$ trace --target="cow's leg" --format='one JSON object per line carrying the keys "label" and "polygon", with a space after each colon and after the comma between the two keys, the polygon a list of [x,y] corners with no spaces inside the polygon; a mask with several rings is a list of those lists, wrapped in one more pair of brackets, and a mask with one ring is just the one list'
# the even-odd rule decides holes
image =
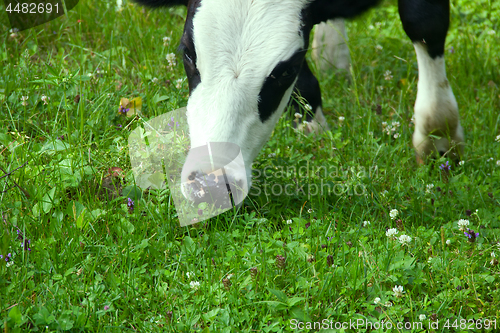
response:
{"label": "cow's leg", "polygon": [[446,76],[444,53],[445,40],[449,24],[449,0],[399,0],[399,13],[405,32],[412,41],[416,52],[419,72],[418,89],[415,105],[415,130],[413,136],[413,142],[417,155],[417,159],[420,163],[424,162],[425,158],[437,151],[441,155],[445,154],[454,160],[459,159],[463,149],[463,130],[460,124],[457,102]]}
{"label": "cow's leg", "polygon": [[329,20],[316,25],[312,45],[312,57],[319,69],[323,72],[331,70],[343,70],[349,73],[350,59],[350,53],[346,43],[347,37],[344,19],[338,18],[340,19]]}
{"label": "cow's leg", "polygon": [[294,126],[307,132],[311,132],[318,133],[325,130],[328,130],[328,125],[322,111],[322,105],[321,92],[318,80],[311,71],[309,67],[306,59],[304,59],[292,96],[291,103],[291,109],[294,120],[293,122]]}

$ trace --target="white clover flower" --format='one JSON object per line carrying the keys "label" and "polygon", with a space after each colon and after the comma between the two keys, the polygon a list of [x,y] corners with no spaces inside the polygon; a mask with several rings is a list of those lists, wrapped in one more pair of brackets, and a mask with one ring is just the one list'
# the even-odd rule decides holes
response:
{"label": "white clover flower", "polygon": [[200,282],[196,281],[191,281],[190,284],[191,289],[197,290],[199,288],[200,284]]}
{"label": "white clover flower", "polygon": [[391,228],[386,231],[386,236],[389,238],[394,238],[392,239],[396,238],[396,233],[397,235],[398,231],[396,228]]}
{"label": "white clover flower", "polygon": [[163,40],[164,46],[168,46],[171,40],[171,38],[169,37],[163,37]]}
{"label": "white clover flower", "polygon": [[395,133],[393,137],[396,139],[399,138],[400,134],[399,133],[396,133],[396,135]]}
{"label": "white clover flower", "polygon": [[377,296],[374,300],[374,304],[379,304],[381,301],[382,300],[378,297]]}
{"label": "white clover flower", "polygon": [[268,153],[268,158],[271,158],[276,157],[276,153],[270,153],[269,155]]}
{"label": "white clover flower", "polygon": [[496,142],[500,142],[500,135],[497,135],[495,139]]}
{"label": "white clover flower", "polygon": [[382,126],[383,128],[387,127],[387,122],[383,121],[385,122],[382,122]]}
{"label": "white clover flower", "polygon": [[392,307],[393,304],[389,301],[388,300],[385,304],[386,307]]}
{"label": "white clover flower", "polygon": [[170,53],[166,55],[166,60],[168,61],[169,67],[173,67],[176,66],[177,62],[176,61],[176,55],[174,53]]}
{"label": "white clover flower", "polygon": [[432,257],[429,257],[427,262],[429,263],[427,264],[431,264],[433,259]]}
{"label": "white clover flower", "polygon": [[341,123],[342,122],[345,120],[345,117],[341,116],[339,116],[338,119]]}
{"label": "white clover flower", "polygon": [[22,96],[21,98],[22,104],[23,106],[27,106],[28,105],[27,101],[29,98],[29,96]]}
{"label": "white clover flower", "polygon": [[235,275],[231,273],[232,274],[228,274],[227,277],[227,279],[230,279]]}
{"label": "white clover flower", "polygon": [[184,80],[182,79],[177,79],[176,82],[176,87],[177,89],[181,89],[182,88],[182,84]]}
{"label": "white clover flower", "polygon": [[397,209],[393,209],[389,212],[391,213],[389,214],[391,219],[393,220],[394,219],[398,216],[398,212],[399,213]]}
{"label": "white clover flower", "polygon": [[6,263],[6,267],[11,267],[14,263],[12,260]]}
{"label": "white clover flower", "polygon": [[463,166],[465,163],[464,159],[463,161],[462,159],[459,163],[460,166]]}
{"label": "white clover flower", "polygon": [[373,30],[374,28],[374,26],[373,25],[369,25],[368,28],[368,29]]}
{"label": "white clover flower", "polygon": [[382,50],[384,48],[380,45],[376,45],[376,49],[378,50]]}
{"label": "white clover flower", "polygon": [[402,297],[404,292],[403,290],[403,286],[395,286],[393,289],[394,296],[400,298]]}
{"label": "white clover flower", "polygon": [[450,245],[451,244],[451,240],[449,239],[446,240],[446,245]]}
{"label": "white clover flower", "polygon": [[426,319],[426,315],[424,314],[420,314],[419,316],[419,320],[422,321],[424,321]]}
{"label": "white clover flower", "polygon": [[384,74],[384,79],[389,81],[389,80],[393,79],[392,72],[389,70],[387,70]]}
{"label": "white clover flower", "polygon": [[151,80],[154,84],[158,83],[158,78],[157,77],[153,77]]}
{"label": "white clover flower", "polygon": [[496,256],[495,252],[491,252],[491,256],[492,260],[490,262],[491,265],[494,266],[498,265],[499,262],[498,261],[496,258]]}
{"label": "white clover flower", "polygon": [[500,160],[497,160],[496,163],[496,165],[500,167]]}
{"label": "white clover flower", "polygon": [[294,117],[298,119],[302,118],[302,115],[300,113],[296,113],[295,112]]}
{"label": "white clover flower", "polygon": [[313,211],[313,209],[308,209],[308,213],[312,213]]}
{"label": "white clover flower", "polygon": [[294,222],[290,219],[289,219],[285,222],[289,225],[293,223]]}
{"label": "white clover flower", "polygon": [[366,227],[371,224],[370,221],[364,221],[363,223],[363,227]]}
{"label": "white clover flower", "polygon": [[412,239],[413,238],[407,235],[401,235],[398,240],[399,240],[399,241],[402,245],[403,246],[408,245],[411,241]]}
{"label": "white clover flower", "polygon": [[42,94],[41,99],[44,105],[47,105],[49,100],[51,99],[47,96],[45,95],[43,95]]}
{"label": "white clover flower", "polygon": [[190,278],[195,276],[194,273],[190,272],[187,272],[186,275],[189,280]]}
{"label": "white clover flower", "polygon": [[426,193],[431,193],[431,191],[434,187],[434,184],[427,184],[426,187]]}
{"label": "white clover flower", "polygon": [[468,226],[470,225],[469,220],[461,219],[458,222],[458,226],[460,231],[464,231],[467,230]]}

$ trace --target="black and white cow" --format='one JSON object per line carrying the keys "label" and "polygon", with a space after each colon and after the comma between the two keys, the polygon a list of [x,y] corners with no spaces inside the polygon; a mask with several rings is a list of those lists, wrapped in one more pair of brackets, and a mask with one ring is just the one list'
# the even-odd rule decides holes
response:
{"label": "black and white cow", "polygon": [[[305,59],[310,33],[314,25],[330,19],[353,17],[377,4],[378,0],[134,0],[140,3],[153,7],[185,5],[188,11],[180,47],[189,84],[190,95],[187,106],[187,115],[192,149],[213,142],[231,142],[241,147],[245,168],[230,175],[234,181],[245,179],[249,187],[251,183],[251,164],[269,138],[275,125],[287,106],[294,88],[305,99],[312,108],[313,115],[304,118],[314,126],[327,126],[323,115],[320,88]],[[449,0],[399,0],[399,13],[405,32],[412,41],[416,52],[419,70],[418,91],[415,106],[415,128],[413,142],[419,162],[435,152],[442,155],[446,153],[453,158],[459,158],[462,149],[463,131],[460,124],[457,104],[446,76],[444,56],[445,40],[449,24]],[[181,177],[186,180],[196,174],[203,174],[210,171],[196,169],[196,160],[185,164]]]}

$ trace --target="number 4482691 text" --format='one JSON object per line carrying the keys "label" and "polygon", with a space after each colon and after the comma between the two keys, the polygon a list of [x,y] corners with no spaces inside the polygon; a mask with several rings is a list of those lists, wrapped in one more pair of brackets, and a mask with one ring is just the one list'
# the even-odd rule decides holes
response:
{"label": "number 4482691 text", "polygon": [[11,13],[35,14],[50,13],[54,10],[57,13],[59,13],[59,6],[58,2],[53,5],[50,3],[18,3],[14,6],[12,6],[12,3],[9,3],[6,9],[7,12],[13,14]]}

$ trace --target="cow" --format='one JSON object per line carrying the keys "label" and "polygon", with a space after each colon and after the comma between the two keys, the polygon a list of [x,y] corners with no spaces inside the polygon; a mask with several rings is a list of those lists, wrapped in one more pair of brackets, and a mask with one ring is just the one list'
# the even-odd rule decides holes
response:
{"label": "cow", "polygon": [[[179,48],[183,54],[183,62],[189,85],[189,95],[186,112],[192,150],[212,142],[222,142],[236,144],[241,150],[245,167],[227,171],[230,183],[251,185],[251,165],[270,136],[275,125],[289,103],[293,90],[306,100],[307,111],[302,120],[312,132],[328,126],[323,113],[320,87],[305,58],[309,45],[310,34],[314,25],[336,18],[352,18],[376,5],[379,0],[134,0],[140,4],[152,7],[183,5],[187,7],[187,16]],[[449,25],[449,0],[399,0],[398,4],[400,17],[404,30],[415,48],[419,70],[418,89],[414,110],[415,130],[413,134],[413,144],[418,162],[423,164],[428,157],[438,154],[458,159],[462,153],[464,136],[460,123],[457,103],[446,75],[444,55],[445,40]],[[203,170],[196,160],[196,154],[188,155],[180,176],[186,183],[206,176],[211,170]],[[291,103],[294,110],[302,110],[294,99]],[[183,190],[184,195],[188,198],[192,195]]]}

